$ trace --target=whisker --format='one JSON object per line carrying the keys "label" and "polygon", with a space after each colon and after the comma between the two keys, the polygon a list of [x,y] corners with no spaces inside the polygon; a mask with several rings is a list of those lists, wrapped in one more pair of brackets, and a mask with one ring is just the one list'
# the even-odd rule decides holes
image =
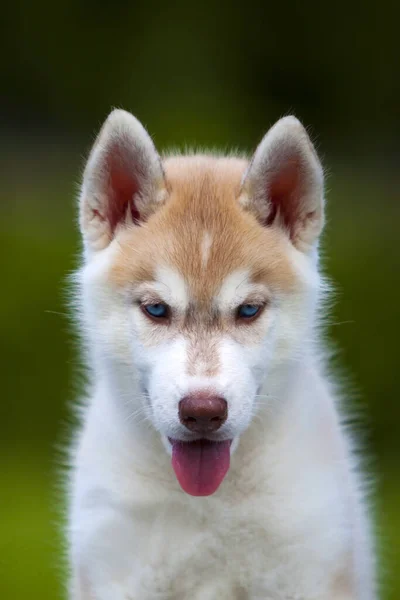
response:
{"label": "whisker", "polygon": [[66,313],[50,310],[44,310],[44,312],[48,314],[52,314],[60,316],[69,318],[71,316],[67,313]]}

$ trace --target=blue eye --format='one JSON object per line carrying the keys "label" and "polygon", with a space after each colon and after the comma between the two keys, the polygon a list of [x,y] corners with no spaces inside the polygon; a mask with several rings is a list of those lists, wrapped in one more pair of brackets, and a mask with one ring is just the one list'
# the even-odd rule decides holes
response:
{"label": "blue eye", "polygon": [[143,307],[146,312],[152,317],[161,319],[162,318],[166,318],[168,315],[168,309],[167,305],[160,303],[156,303],[158,304],[150,304],[146,305]]}
{"label": "blue eye", "polygon": [[261,308],[260,306],[249,304],[244,304],[240,306],[239,307],[237,313],[238,317],[244,319],[249,319],[257,315],[259,312]]}

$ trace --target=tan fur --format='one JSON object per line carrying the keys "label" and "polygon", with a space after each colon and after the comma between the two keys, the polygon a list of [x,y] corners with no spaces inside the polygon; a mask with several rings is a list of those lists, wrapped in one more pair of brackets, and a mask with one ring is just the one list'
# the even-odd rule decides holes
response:
{"label": "tan fur", "polygon": [[219,367],[219,359],[218,348],[219,336],[202,330],[201,326],[192,330],[187,337],[189,338],[188,359],[188,363],[187,374],[193,376],[198,375],[212,377],[218,373]]}
{"label": "tan fur", "polygon": [[[177,270],[187,282],[192,309],[172,330],[184,332],[188,342],[188,374],[195,375],[214,376],[218,370],[217,342],[223,331],[229,330],[237,340],[258,342],[258,329],[238,326],[231,319],[223,320],[213,310],[213,302],[224,279],[232,272],[243,268],[250,269],[250,279],[256,283],[262,283],[275,292],[292,291],[298,284],[287,254],[288,240],[279,227],[263,228],[253,216],[241,208],[238,201],[243,175],[247,166],[247,161],[234,158],[219,158],[204,156],[167,158],[164,165],[169,193],[168,201],[141,227],[133,225],[119,232],[117,239],[120,251],[112,267],[110,278],[114,285],[121,287],[154,280],[156,276],[153,270],[155,262],[167,265]],[[162,337],[171,335],[171,331],[163,331],[158,327],[143,341],[148,345],[158,343]],[[207,261],[204,260],[204,239],[213,241],[207,249]]]}
{"label": "tan fur", "polygon": [[[238,204],[242,179],[248,161],[232,158],[218,158],[202,156],[168,158],[164,165],[170,195],[165,204],[142,227],[134,226],[121,232],[117,237],[122,251],[112,267],[111,280],[116,286],[125,286],[127,282],[137,283],[154,279],[154,257],[177,269],[188,283],[191,297],[198,306],[208,307],[225,277],[234,270],[251,266],[254,281],[263,282],[277,291],[291,291],[296,284],[293,270],[287,255],[288,242],[283,232],[277,227],[263,228],[252,215],[245,212]],[[205,233],[212,237],[207,263],[204,264],[202,249]]]}
{"label": "tan fur", "polygon": [[352,576],[353,571],[352,558],[350,555],[348,558],[348,564],[336,577],[333,583],[332,590],[332,597],[338,600],[350,600],[354,597],[352,591],[354,588],[354,584]]}

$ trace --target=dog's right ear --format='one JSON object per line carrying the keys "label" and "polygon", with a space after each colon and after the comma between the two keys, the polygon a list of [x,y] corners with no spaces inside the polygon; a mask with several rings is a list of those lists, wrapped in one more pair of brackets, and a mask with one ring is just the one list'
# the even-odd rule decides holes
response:
{"label": "dog's right ear", "polygon": [[124,110],[114,110],[106,120],[93,147],[85,168],[80,197],[80,225],[85,244],[88,249],[97,251],[105,248],[113,238],[118,228],[130,224],[140,225],[144,221],[164,202],[167,194],[164,176],[160,158],[148,133],[134,116]]}

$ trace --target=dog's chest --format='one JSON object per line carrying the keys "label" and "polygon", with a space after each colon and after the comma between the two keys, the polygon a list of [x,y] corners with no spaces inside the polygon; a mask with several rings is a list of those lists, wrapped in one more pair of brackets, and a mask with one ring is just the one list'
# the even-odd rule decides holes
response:
{"label": "dog's chest", "polygon": [[189,507],[171,506],[167,509],[163,508],[153,520],[140,542],[140,557],[132,580],[136,594],[139,580],[141,596],[177,600],[191,598],[197,600],[220,598],[244,600],[251,597],[249,593],[265,580],[266,568],[273,577],[279,567],[280,557],[278,549],[271,553],[275,545],[264,526],[261,516],[245,505],[235,510],[225,507],[216,509],[205,503],[203,511],[191,511]]}

